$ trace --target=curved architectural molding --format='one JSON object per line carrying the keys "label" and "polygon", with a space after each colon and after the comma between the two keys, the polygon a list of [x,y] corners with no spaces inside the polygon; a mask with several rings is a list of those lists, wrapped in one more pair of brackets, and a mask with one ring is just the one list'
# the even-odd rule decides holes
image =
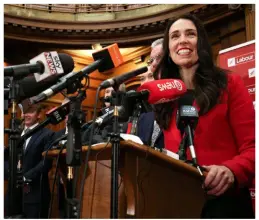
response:
{"label": "curved architectural molding", "polygon": [[16,5],[14,4],[10,5],[6,4],[4,8],[5,13],[11,15],[23,17],[34,18],[45,20],[67,21],[86,22],[106,21],[115,20],[130,19],[139,17],[148,16],[170,9],[176,9],[184,5],[179,4],[162,4],[158,5],[154,4],[145,5],[129,4],[124,4],[123,7],[127,7],[127,9],[123,9],[116,4],[109,5],[105,4],[101,5],[102,4],[96,5],[101,7],[100,9],[94,10],[92,5],[85,6],[72,4],[67,5],[57,4],[42,4]]}
{"label": "curved architectural molding", "polygon": [[41,19],[33,17],[23,17],[15,15],[5,8],[4,24],[5,38],[10,39],[23,40],[35,42],[46,43],[57,45],[63,45],[84,48],[89,48],[91,44],[99,43],[106,44],[110,44],[116,42],[122,45],[136,45],[140,44],[145,45],[150,44],[151,41],[162,36],[167,22],[171,18],[182,14],[191,13],[196,13],[199,11],[204,10],[210,5],[169,5],[168,8],[151,14],[125,18],[113,20],[85,22],[85,21],[61,21],[45,19]]}

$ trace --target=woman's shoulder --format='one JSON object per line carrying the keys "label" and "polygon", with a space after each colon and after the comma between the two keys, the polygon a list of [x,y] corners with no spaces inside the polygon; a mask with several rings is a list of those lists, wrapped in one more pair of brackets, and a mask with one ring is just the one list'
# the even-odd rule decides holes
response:
{"label": "woman's shoulder", "polygon": [[229,98],[229,96],[235,96],[236,93],[237,95],[242,93],[246,93],[247,91],[246,87],[245,86],[244,82],[240,75],[235,73],[228,73],[227,76],[227,86],[222,92],[221,99],[220,99],[222,103],[227,102],[227,101]]}
{"label": "woman's shoulder", "polygon": [[227,75],[228,83],[228,87],[230,87],[234,85],[236,85],[234,86],[241,84],[239,83],[244,84],[242,79],[240,75],[235,73],[228,73]]}

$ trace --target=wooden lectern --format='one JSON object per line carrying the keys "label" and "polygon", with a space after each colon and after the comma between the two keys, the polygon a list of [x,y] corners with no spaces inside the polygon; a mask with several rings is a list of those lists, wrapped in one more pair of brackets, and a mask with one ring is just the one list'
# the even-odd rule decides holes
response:
{"label": "wooden lectern", "polygon": [[[202,186],[202,178],[195,168],[181,161],[177,160],[147,146],[138,144],[131,141],[120,141],[120,157],[119,167],[121,184],[119,190],[119,218],[200,218],[201,211],[205,201],[205,195]],[[110,204],[111,170],[109,170],[111,154],[111,144],[102,143],[92,146],[89,164],[88,175],[85,182],[84,193],[82,207],[81,218],[110,218]],[[61,159],[62,164],[60,171],[65,181],[66,172],[65,157],[66,150],[63,149]],[[59,150],[50,150],[47,156],[55,157],[59,154]],[[85,158],[85,154],[88,150],[88,146],[83,146],[83,158]],[[83,162],[79,172],[81,178],[85,163]],[[96,165],[96,158],[98,161]]]}

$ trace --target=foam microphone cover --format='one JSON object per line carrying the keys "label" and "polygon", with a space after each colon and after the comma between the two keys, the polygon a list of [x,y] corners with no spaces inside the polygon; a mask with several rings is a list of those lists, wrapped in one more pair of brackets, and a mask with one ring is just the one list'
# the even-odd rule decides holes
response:
{"label": "foam microphone cover", "polygon": [[100,60],[102,60],[102,65],[100,65],[98,69],[100,71],[98,72],[103,72],[109,70],[118,66],[122,64],[123,63],[123,59],[121,54],[117,43],[116,43],[104,48],[103,49],[92,54],[93,57],[95,61]]}
{"label": "foam microphone cover", "polygon": [[34,76],[29,76],[19,81],[20,91],[19,89],[20,93],[19,95],[21,100],[37,95],[41,92],[47,89],[58,81],[58,79],[67,74],[73,71],[74,67],[74,61],[68,54],[58,53],[64,72],[63,74],[51,76],[39,82],[37,82]]}
{"label": "foam microphone cover", "polygon": [[195,98],[194,94],[194,90],[187,90],[187,91],[183,96],[178,99],[178,103],[179,107],[182,106],[192,106],[193,104],[193,102]]}
{"label": "foam microphone cover", "polygon": [[182,81],[178,79],[164,79],[160,80],[156,80],[148,82],[145,83],[138,88],[137,91],[148,90],[149,92],[148,102],[151,104],[156,104],[169,102],[179,98],[180,97],[186,93],[186,87]]}

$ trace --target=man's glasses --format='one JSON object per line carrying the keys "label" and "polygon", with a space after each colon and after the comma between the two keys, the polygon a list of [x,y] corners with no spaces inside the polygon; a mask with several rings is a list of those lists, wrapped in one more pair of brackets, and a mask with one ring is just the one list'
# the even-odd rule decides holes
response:
{"label": "man's glasses", "polygon": [[149,66],[156,60],[159,62],[161,58],[161,55],[156,55],[158,56],[152,57],[147,61],[147,65]]}

